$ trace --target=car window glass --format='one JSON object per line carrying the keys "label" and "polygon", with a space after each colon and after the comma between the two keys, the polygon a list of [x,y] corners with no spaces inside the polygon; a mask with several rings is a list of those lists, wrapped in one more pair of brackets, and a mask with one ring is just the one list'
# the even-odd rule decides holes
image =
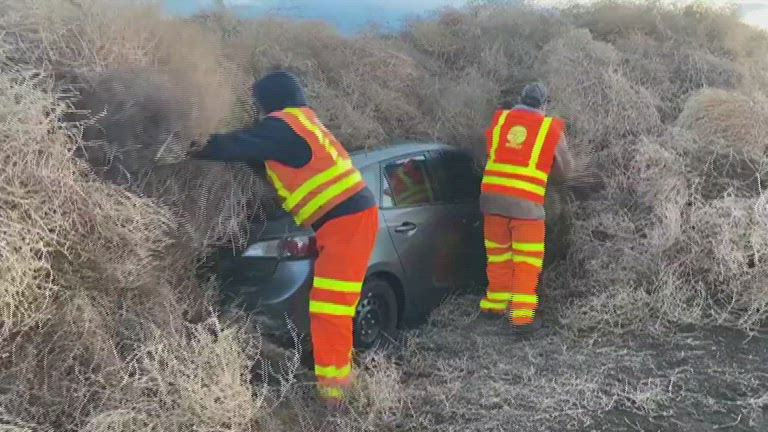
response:
{"label": "car window glass", "polygon": [[481,174],[476,168],[470,155],[457,151],[438,152],[432,159],[433,174],[436,185],[437,195],[437,199],[442,202],[457,203],[473,201],[478,199],[480,191]]}
{"label": "car window glass", "polygon": [[428,174],[425,156],[409,157],[385,163],[383,167],[383,176],[382,207],[389,208],[414,206],[428,204],[434,202],[434,192]]}

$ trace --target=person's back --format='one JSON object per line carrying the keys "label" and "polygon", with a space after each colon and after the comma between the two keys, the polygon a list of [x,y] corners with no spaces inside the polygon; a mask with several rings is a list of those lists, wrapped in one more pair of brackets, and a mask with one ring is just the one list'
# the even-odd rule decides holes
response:
{"label": "person's back", "polygon": [[561,119],[546,116],[544,110],[547,96],[545,87],[539,83],[526,85],[521,97],[521,103],[510,109],[498,110],[486,132],[487,158],[481,192],[480,204],[484,217],[485,242],[488,262],[488,291],[480,306],[484,312],[502,314],[508,311],[510,322],[516,329],[536,329],[540,323],[537,316],[538,298],[536,291],[543,263],[544,253],[545,216],[544,205],[549,175],[554,172],[567,176],[572,168],[572,162],[566,146],[564,135],[565,124]]}

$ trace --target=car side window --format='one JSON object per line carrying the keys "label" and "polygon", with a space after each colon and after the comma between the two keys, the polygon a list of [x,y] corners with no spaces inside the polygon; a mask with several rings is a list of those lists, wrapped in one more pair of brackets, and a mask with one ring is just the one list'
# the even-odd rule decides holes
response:
{"label": "car side window", "polygon": [[422,155],[418,155],[383,163],[383,173],[382,208],[395,208],[415,206],[430,204],[435,201],[433,186],[427,169],[426,158]]}
{"label": "car side window", "polygon": [[480,172],[476,167],[470,155],[460,151],[442,151],[436,153],[432,159],[433,171],[436,184],[437,197],[440,202],[453,203],[464,203],[477,201],[480,194],[480,187],[482,176]]}

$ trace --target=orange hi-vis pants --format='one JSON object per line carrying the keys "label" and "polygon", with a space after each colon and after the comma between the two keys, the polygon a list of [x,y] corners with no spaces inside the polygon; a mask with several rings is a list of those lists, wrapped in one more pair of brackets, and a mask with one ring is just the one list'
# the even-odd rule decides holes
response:
{"label": "orange hi-vis pants", "polygon": [[353,318],[361,293],[362,286],[375,242],[379,224],[377,208],[373,207],[365,211],[330,220],[321,227],[316,234],[319,255],[315,263],[313,287],[310,292],[310,320],[315,369],[320,396],[327,400],[340,400],[344,395],[344,391],[351,383],[351,356],[353,345]]}
{"label": "orange hi-vis pants", "polygon": [[513,219],[491,214],[484,214],[484,228],[487,259],[487,268],[488,286],[486,296],[480,303],[481,310],[488,312],[502,314],[509,309],[509,319],[512,324],[522,326],[531,324],[538,305],[537,287],[543,264],[544,252],[545,222],[541,220],[527,220]]}

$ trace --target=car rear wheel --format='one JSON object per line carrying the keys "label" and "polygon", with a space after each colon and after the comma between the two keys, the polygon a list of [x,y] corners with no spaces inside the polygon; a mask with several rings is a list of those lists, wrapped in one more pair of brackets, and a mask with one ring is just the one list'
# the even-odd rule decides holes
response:
{"label": "car rear wheel", "polygon": [[377,278],[369,278],[364,284],[360,300],[358,304],[353,323],[354,344],[356,349],[364,351],[374,348],[384,347],[393,340],[397,333],[398,312],[396,296],[392,287],[384,280]]}

